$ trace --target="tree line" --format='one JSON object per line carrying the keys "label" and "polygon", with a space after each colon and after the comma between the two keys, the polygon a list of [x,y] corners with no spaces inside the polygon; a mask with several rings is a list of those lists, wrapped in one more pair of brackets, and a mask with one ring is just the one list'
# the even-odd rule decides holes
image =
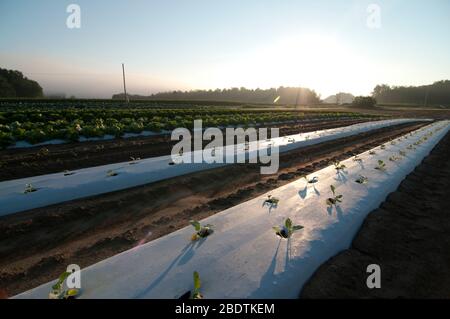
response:
{"label": "tree line", "polygon": [[0,97],[23,97],[28,98],[43,97],[43,90],[41,86],[35,81],[29,79],[24,76],[20,71],[14,70],[9,70],[0,68]]}
{"label": "tree line", "polygon": [[444,80],[442,81],[437,81],[430,85],[416,86],[401,86],[377,85],[371,95],[376,99],[378,103],[387,103],[412,104],[428,106],[435,105],[443,105],[447,106],[450,105],[450,80]]}
{"label": "tree line", "polygon": [[[297,87],[284,87],[265,89],[249,89],[242,87],[240,88],[219,89],[211,90],[174,91],[157,93],[147,96],[129,95],[129,99],[168,100],[186,100],[209,101],[223,101],[232,102],[255,103],[275,103],[295,105],[316,104],[321,102],[320,97],[315,91],[307,88]],[[113,95],[113,99],[124,99],[124,93]]]}

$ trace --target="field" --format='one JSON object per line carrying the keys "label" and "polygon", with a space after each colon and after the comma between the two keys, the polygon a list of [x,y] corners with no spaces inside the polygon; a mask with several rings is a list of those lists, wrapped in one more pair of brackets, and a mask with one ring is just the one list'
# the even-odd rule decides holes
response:
{"label": "field", "polygon": [[138,103],[122,106],[116,102],[102,102],[92,101],[74,104],[78,107],[71,106],[71,104],[63,101],[50,103],[46,102],[22,102],[18,108],[11,102],[0,102],[0,147],[4,148],[12,146],[19,142],[26,142],[32,145],[54,140],[58,142],[69,141],[77,141],[81,139],[122,137],[128,133],[138,134],[167,132],[178,127],[192,128],[194,119],[202,119],[204,127],[221,127],[241,125],[245,127],[271,123],[277,123],[296,122],[311,119],[336,119],[343,118],[350,119],[367,118],[371,116],[352,112],[341,113],[335,112],[316,112],[311,114],[297,111],[273,110],[257,110],[225,108],[219,106],[214,108],[195,105],[174,108],[174,104],[167,104],[171,107],[162,107],[158,104],[148,104]]}
{"label": "field", "polygon": [[[151,297],[161,294],[161,282],[165,281],[169,298],[177,298],[183,293],[181,285],[188,290],[193,270],[198,270],[208,284],[205,288],[205,297],[296,297],[309,277],[297,277],[303,257],[300,248],[313,243],[308,235],[314,222],[306,212],[323,204],[330,185],[334,183],[339,191],[346,189],[343,204],[336,206],[343,216],[354,211],[353,201],[370,201],[351,228],[355,233],[367,213],[380,205],[384,199],[439,141],[446,131],[449,123],[433,121],[447,117],[446,111],[379,109],[358,109],[324,106],[295,108],[254,105],[217,105],[163,102],[156,104],[141,102],[126,107],[115,102],[95,101],[43,102],[26,100],[19,104],[13,101],[0,102],[1,126],[6,143],[0,153],[0,191],[3,210],[0,214],[0,287],[6,296],[13,296],[53,280],[71,263],[80,265],[91,279],[82,297],[112,296],[104,293],[111,287],[94,280],[99,271],[119,276],[125,269],[117,254],[124,252],[130,257],[145,252],[161,261],[161,268],[151,261],[145,261],[150,270],[138,269],[139,275],[129,279],[150,286],[139,293],[137,287],[129,291],[117,281],[117,297]],[[170,130],[178,126],[191,128],[193,119],[204,119],[204,126],[233,127],[280,127],[280,169],[273,175],[260,175],[260,164],[234,164],[172,174],[181,167],[167,165],[166,161],[174,142],[170,141]],[[267,251],[280,245],[276,262],[288,265],[272,274],[257,271],[248,284],[249,290],[245,292],[238,283],[239,273],[223,277],[222,290],[211,289],[216,267],[241,268],[259,259],[254,266],[261,270],[272,267],[270,257],[257,254],[250,258],[245,243],[239,241],[239,228],[233,220],[245,221],[248,217],[244,211],[259,218],[258,226],[253,231],[272,238],[272,233],[258,227],[281,224],[286,217],[308,228],[293,236],[288,250],[283,238]],[[235,238],[233,257],[202,273],[202,254],[208,255],[229,238]],[[215,234],[197,244],[188,245],[191,219],[220,225]],[[367,168],[362,172],[354,159],[356,154],[370,167],[376,166],[368,154],[371,149],[390,166],[391,173],[378,175]],[[377,200],[346,182],[360,175],[369,176]],[[260,202],[270,194],[281,198],[278,208],[268,211]],[[304,176],[320,176],[320,181],[328,181],[304,192]],[[346,163],[348,170],[333,183],[334,163]],[[146,175],[148,171],[158,172],[159,159],[169,174],[163,178],[151,178]],[[303,273],[311,275],[320,264],[339,252],[334,250],[328,255],[321,255],[320,262]],[[221,227],[220,216],[228,216],[228,211],[234,212],[226,227],[233,235]],[[56,192],[75,193],[85,191],[83,196],[60,199]],[[336,214],[324,214],[323,225],[335,223]],[[187,245],[173,244],[169,240],[179,233]],[[151,250],[154,245],[158,251],[166,250],[181,254],[161,256]],[[102,187],[120,183],[128,186],[97,192]],[[36,205],[9,211],[10,203]],[[31,291],[31,296],[46,297],[46,288]],[[296,197],[283,197],[288,189],[295,190]],[[288,289],[282,288],[295,277],[297,283]],[[29,195],[25,193],[27,182],[35,188]],[[133,184],[135,170],[143,181]],[[341,243],[344,249],[354,236],[350,236]],[[276,287],[269,283],[279,277],[280,286]],[[279,251],[289,251],[290,257],[286,260]],[[167,242],[167,248],[158,248],[157,242]],[[37,140],[28,138],[37,132],[41,131]],[[117,172],[118,176],[108,177],[108,171]],[[105,291],[96,291],[91,285],[102,287]],[[71,138],[66,133],[73,130],[77,133]],[[320,196],[320,204],[311,200]],[[426,137],[425,131],[434,135]],[[313,189],[322,195],[311,193]]]}

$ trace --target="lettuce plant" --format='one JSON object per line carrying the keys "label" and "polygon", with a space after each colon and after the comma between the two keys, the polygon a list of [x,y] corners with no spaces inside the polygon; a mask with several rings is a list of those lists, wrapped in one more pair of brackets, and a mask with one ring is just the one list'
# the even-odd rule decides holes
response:
{"label": "lettuce plant", "polygon": [[201,238],[205,238],[213,233],[213,225],[208,224],[203,226],[197,221],[191,220],[190,223],[195,229],[196,233],[193,234],[191,238],[192,241],[195,241]]}
{"label": "lettuce plant", "polygon": [[368,182],[368,178],[362,175],[360,175],[358,179],[355,180],[356,183],[362,184],[366,184]]}
{"label": "lettuce plant", "polygon": [[296,231],[301,229],[304,228],[303,226],[299,225],[293,225],[293,224],[290,218],[287,218],[285,221],[284,225],[281,227],[276,226],[274,227],[273,228],[278,236],[282,238],[290,238],[292,234]]}
{"label": "lettuce plant", "polygon": [[393,155],[394,156],[390,156],[389,159],[390,161],[394,161],[394,162],[402,159],[401,158],[401,157]]}
{"label": "lettuce plant", "polygon": [[76,174],[74,173],[76,172],[72,172],[68,170],[64,170],[64,176],[68,176]]}
{"label": "lettuce plant", "polygon": [[353,161],[360,163],[363,161],[359,156],[360,155],[356,155],[353,157]]}
{"label": "lettuce plant", "polygon": [[268,199],[266,199],[263,204],[263,205],[267,204],[272,205],[277,205],[279,201],[280,200],[276,197],[272,197],[272,195],[268,195]]}
{"label": "lettuce plant", "polygon": [[191,295],[191,299],[203,299],[203,295],[200,293],[201,283],[199,275],[197,271],[194,271],[193,275],[194,287],[194,288]]}
{"label": "lettuce plant", "polygon": [[335,161],[330,163],[332,164],[336,167],[334,168],[338,171],[343,170],[347,167],[345,165],[340,163],[340,161]]}
{"label": "lettuce plant", "polygon": [[113,170],[108,170],[107,173],[107,177],[111,177],[116,176],[119,174]]}
{"label": "lettuce plant", "polygon": [[304,178],[307,182],[309,184],[314,184],[318,182],[318,178],[319,177],[315,176],[311,179],[307,179],[309,178],[305,175],[301,175],[300,178],[300,179]]}
{"label": "lettuce plant", "polygon": [[31,183],[27,184],[26,184],[24,191],[24,195],[25,194],[31,193],[37,191],[37,189],[33,187]]}
{"label": "lettuce plant", "polygon": [[326,201],[327,205],[331,207],[331,206],[335,205],[335,207],[338,203],[342,202],[343,196],[344,195],[336,195],[335,188],[335,186],[334,185],[330,185],[330,188],[332,192],[333,196],[333,197],[328,198]]}
{"label": "lettuce plant", "polygon": [[140,159],[140,157],[135,157],[137,158],[133,157],[130,157],[130,160],[129,165],[133,165],[137,164]]}
{"label": "lettuce plant", "polygon": [[381,171],[385,171],[386,169],[386,163],[385,165],[384,161],[380,160],[378,160],[378,165],[374,168]]}
{"label": "lettuce plant", "polygon": [[78,289],[72,288],[65,291],[64,288],[64,283],[69,275],[70,275],[70,272],[63,272],[59,277],[57,283],[52,286],[52,290],[49,294],[49,299],[69,299],[74,298],[79,295],[80,290]]}

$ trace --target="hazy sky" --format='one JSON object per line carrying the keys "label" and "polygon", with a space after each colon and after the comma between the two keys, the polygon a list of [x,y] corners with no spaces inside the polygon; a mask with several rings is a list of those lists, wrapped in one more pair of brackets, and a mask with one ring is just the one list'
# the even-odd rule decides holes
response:
{"label": "hazy sky", "polygon": [[[46,93],[60,92],[81,97],[108,97],[122,90],[121,63],[126,63],[128,93],[148,94],[162,90],[236,87],[263,88],[283,86],[306,86],[314,89],[324,97],[339,91],[350,92],[354,94],[369,94],[376,84],[417,85],[450,78],[450,0],[415,1],[409,0],[364,1],[236,0],[149,0],[145,1],[55,0],[0,0],[0,67],[22,70],[26,75],[40,82]],[[81,7],[81,29],[70,29],[66,26],[67,6],[73,2]],[[380,10],[379,20],[375,11],[368,10],[369,4],[376,4]]]}

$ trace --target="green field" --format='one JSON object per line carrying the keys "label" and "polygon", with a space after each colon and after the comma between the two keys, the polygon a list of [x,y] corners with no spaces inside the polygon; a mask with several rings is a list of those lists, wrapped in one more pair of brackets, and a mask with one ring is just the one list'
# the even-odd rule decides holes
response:
{"label": "green field", "polygon": [[295,122],[312,118],[367,118],[371,116],[353,112],[332,112],[326,111],[304,112],[293,109],[285,109],[243,108],[236,105],[226,107],[222,103],[205,105],[189,102],[178,103],[164,102],[133,102],[127,105],[122,102],[110,100],[2,100],[0,104],[0,146],[4,148],[12,145],[17,141],[25,141],[34,144],[54,139],[76,141],[82,136],[87,138],[108,135],[119,137],[126,133],[140,133],[144,131],[159,132],[163,130],[171,130],[178,127],[192,128],[194,119],[202,119],[205,127],[235,126],[239,125],[246,126],[269,123]]}

